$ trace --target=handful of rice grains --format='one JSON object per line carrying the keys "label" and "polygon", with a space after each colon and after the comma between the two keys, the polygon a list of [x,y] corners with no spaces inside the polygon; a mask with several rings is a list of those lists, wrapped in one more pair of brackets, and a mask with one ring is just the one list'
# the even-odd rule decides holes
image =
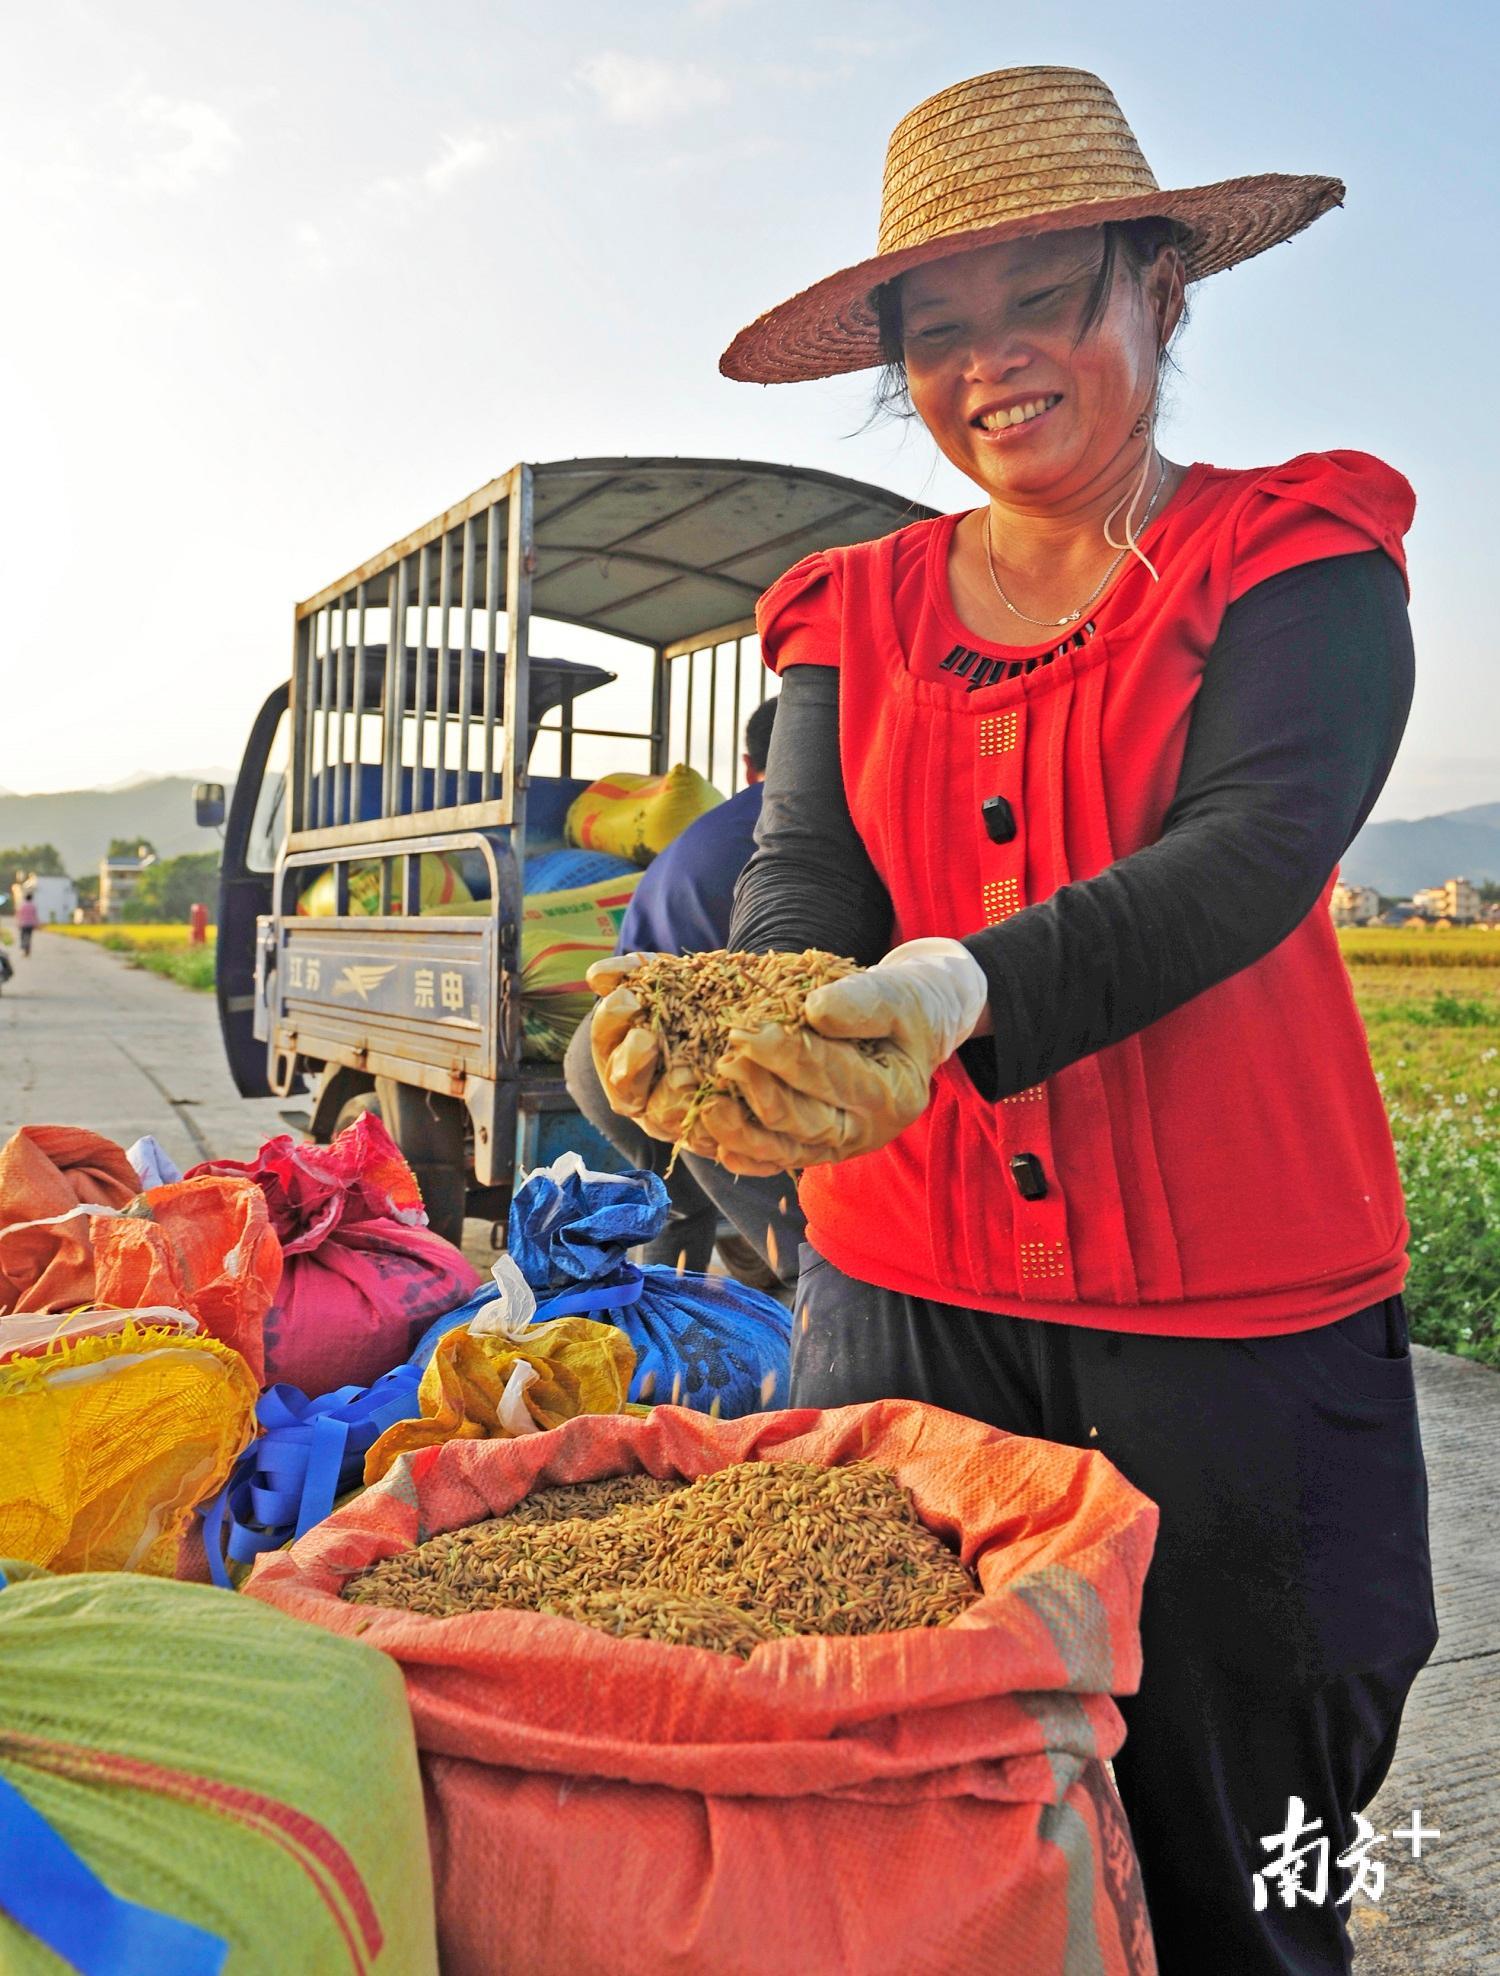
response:
{"label": "handful of rice grains", "polygon": [[908,1492],[889,1469],[859,1461],[831,1467],[795,1462],[742,1462],[689,1483],[637,1475],[533,1492],[505,1515],[445,1533],[371,1566],[345,1583],[344,1599],[440,1617],[493,1609],[531,1610],[573,1619],[614,1635],[701,1647],[746,1658],[760,1642],[800,1634],[863,1635],[948,1624],[979,1595],[973,1575],[952,1550],[920,1521]]}
{"label": "handful of rice grains", "polygon": [[[674,1143],[673,1159],[683,1147],[713,1156],[714,1142],[695,1140],[694,1127],[707,1102],[721,1095],[747,1100],[722,1065],[734,1031],[756,1031],[772,1023],[793,1031],[804,1025],[804,1005],[812,991],[860,970],[854,962],[814,948],[798,954],[712,951],[681,955],[650,955],[623,978],[612,999],[594,1020],[595,1063],[616,1107],[637,1118],[647,1132]],[[878,1058],[887,1046],[881,1038],[850,1043],[860,1054]],[[628,1040],[627,1064],[615,1055],[618,1044]]]}

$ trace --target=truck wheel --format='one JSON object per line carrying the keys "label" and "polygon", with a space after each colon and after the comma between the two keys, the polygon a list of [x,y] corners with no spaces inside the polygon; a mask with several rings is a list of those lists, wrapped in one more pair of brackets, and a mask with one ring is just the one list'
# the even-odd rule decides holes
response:
{"label": "truck wheel", "polygon": [[335,1137],[356,1122],[359,1117],[367,1113],[372,1113],[384,1123],[384,1118],[378,1096],[372,1089],[356,1093],[346,1099],[336,1114],[329,1137]]}
{"label": "truck wheel", "polygon": [[361,1094],[349,1104],[377,1110],[416,1176],[431,1228],[457,1247],[462,1243],[467,1188],[467,1169],[464,1128],[465,1110],[459,1101],[378,1077],[374,1094]]}

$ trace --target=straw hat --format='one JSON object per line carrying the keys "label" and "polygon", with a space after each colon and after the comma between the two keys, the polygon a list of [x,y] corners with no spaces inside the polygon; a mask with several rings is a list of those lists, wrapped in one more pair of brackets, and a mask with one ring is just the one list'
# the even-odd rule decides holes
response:
{"label": "straw hat", "polygon": [[1182,249],[1189,281],[1223,270],[1289,238],[1342,200],[1345,186],[1333,177],[1263,174],[1182,190],[1161,191],[1110,89],[1089,72],[1061,67],[1021,67],[981,75],[948,88],[918,105],[896,126],[887,151],[877,252],[766,313],[736,337],[719,362],[729,378],[766,383],[819,379],[883,362],[871,290],[916,265],[1016,238],[1147,217],[1175,220],[1185,231]]}

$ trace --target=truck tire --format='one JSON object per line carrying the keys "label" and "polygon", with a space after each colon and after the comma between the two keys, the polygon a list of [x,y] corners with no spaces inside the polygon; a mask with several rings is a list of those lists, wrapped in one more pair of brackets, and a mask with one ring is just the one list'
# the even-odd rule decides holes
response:
{"label": "truck tire", "polygon": [[380,1102],[374,1090],[370,1089],[355,1093],[345,1099],[335,1115],[329,1135],[330,1140],[354,1124],[358,1118],[366,1113],[372,1113],[384,1123]]}
{"label": "truck tire", "polygon": [[464,1108],[458,1100],[378,1077],[374,1094],[359,1094],[348,1102],[362,1110],[376,1110],[413,1170],[432,1229],[457,1247],[462,1244],[467,1188]]}

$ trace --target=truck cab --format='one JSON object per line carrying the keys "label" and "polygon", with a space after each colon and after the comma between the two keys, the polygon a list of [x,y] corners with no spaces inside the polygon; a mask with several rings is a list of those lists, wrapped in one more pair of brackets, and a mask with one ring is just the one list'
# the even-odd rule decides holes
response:
{"label": "truck cab", "polygon": [[[362,1109],[377,1108],[418,1175],[432,1225],[456,1241],[466,1212],[502,1218],[515,1172],[574,1146],[597,1164],[614,1157],[569,1104],[559,1063],[529,1061],[523,1049],[520,939],[528,863],[562,846],[567,809],[597,775],[689,764],[726,796],[739,786],[742,725],[770,683],[758,657],[753,610],[760,591],[807,553],[889,532],[929,512],[884,489],[817,471],[757,462],[621,457],[519,465],[295,606],[291,678],[268,696],[252,728],[226,816],[217,958],[218,1008],[232,1075],[245,1096],[311,1094],[305,1129],[324,1141]],[[588,658],[553,655],[559,641],[588,647]],[[203,791],[199,820],[210,821],[214,792]]]}

